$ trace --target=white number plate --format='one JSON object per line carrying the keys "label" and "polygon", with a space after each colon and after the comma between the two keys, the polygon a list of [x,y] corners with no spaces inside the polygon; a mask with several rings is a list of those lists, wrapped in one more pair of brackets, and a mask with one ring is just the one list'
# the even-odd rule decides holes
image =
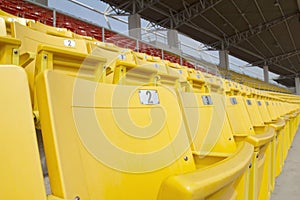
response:
{"label": "white number plate", "polygon": [[212,100],[210,96],[202,96],[202,100],[204,105],[212,105],[213,104]]}
{"label": "white number plate", "polygon": [[76,45],[75,41],[73,40],[64,40],[64,46],[71,47],[75,47]]}
{"label": "white number plate", "polygon": [[237,98],[234,97],[230,98],[230,101],[232,105],[234,105],[238,104],[236,99]]}
{"label": "white number plate", "polygon": [[156,90],[139,90],[139,95],[141,104],[149,105],[153,105],[161,103],[159,101],[159,99],[158,94]]}

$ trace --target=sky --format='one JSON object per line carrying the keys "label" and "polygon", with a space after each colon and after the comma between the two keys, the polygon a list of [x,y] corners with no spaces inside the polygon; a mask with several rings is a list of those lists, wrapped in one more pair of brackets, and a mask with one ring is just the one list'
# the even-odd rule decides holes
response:
{"label": "sky", "polygon": [[[109,28],[107,20],[112,30],[126,35],[128,34],[128,24],[121,21],[125,21],[127,22],[127,16],[118,16],[120,21],[107,17],[106,19],[103,14],[88,9],[78,5],[72,2],[73,1],[81,2],[93,8],[98,11],[103,12],[107,9],[108,5],[100,0],[48,0],[48,6],[57,10],[91,22],[105,28]],[[190,54],[197,58],[203,59],[215,64],[218,64],[219,60],[218,51],[208,51],[198,50],[204,45],[184,35],[179,34],[179,39],[181,42],[180,46],[183,52]],[[256,67],[240,67],[245,65],[249,63],[229,55],[230,69],[239,73],[246,74],[259,79],[263,80],[263,69]],[[143,19],[141,21],[141,27],[146,27],[149,22]],[[271,72],[269,72],[270,79],[278,77],[278,75]],[[166,42],[166,38],[158,37],[157,39],[160,41]],[[275,81],[271,80],[269,81],[274,84],[278,84]],[[194,47],[194,49],[187,47],[188,46]],[[162,34],[166,34],[166,32],[162,32]],[[153,35],[150,39],[154,39]]]}

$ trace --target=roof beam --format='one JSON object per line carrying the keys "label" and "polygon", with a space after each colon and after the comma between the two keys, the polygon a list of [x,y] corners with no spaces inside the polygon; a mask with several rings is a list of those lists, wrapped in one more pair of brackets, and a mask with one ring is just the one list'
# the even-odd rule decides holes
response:
{"label": "roof beam", "polygon": [[265,65],[269,65],[276,64],[280,62],[293,56],[295,56],[299,54],[300,54],[300,49],[298,50],[297,50],[290,52],[282,54],[272,57],[271,57],[261,60],[251,63],[250,66]]}
{"label": "roof beam", "polygon": [[[185,25],[190,26],[188,27],[192,28],[207,35],[212,37],[218,40],[220,40],[222,39],[218,36],[212,33],[197,26],[193,24],[189,23]],[[242,51],[259,59],[261,60],[265,59],[262,56],[255,53],[239,46],[235,44],[231,46],[233,46],[233,47]],[[277,67],[290,72],[294,74],[296,72],[290,69],[280,65],[276,63],[273,65],[277,66]]]}
{"label": "roof beam", "polygon": [[[134,0],[130,1],[126,1],[123,3],[119,5],[110,1],[105,1],[106,3],[110,5],[115,9],[130,11],[133,14],[137,14],[142,12],[148,8],[150,8],[155,4],[160,2],[160,0]],[[132,9],[132,10],[129,9],[130,5]]]}
{"label": "roof beam", "polygon": [[211,47],[216,49],[222,47],[223,44],[225,49],[228,48],[233,45],[237,44],[250,38],[259,34],[264,31],[268,30],[273,27],[279,24],[284,22],[284,21],[292,18],[299,15],[297,14],[299,13],[295,13],[291,15],[286,17],[284,16],[268,22],[264,23],[252,28],[249,28],[248,30],[226,37],[222,40],[214,43],[209,44],[208,46],[212,46]]}
{"label": "roof beam", "polygon": [[272,79],[276,81],[277,80],[281,80],[292,79],[298,76],[296,75],[298,74],[293,74],[289,75],[280,75],[279,77]]}
{"label": "roof beam", "polygon": [[136,0],[132,2],[135,3],[136,8],[136,12],[133,14],[137,13],[140,13],[147,9],[148,8],[150,8],[157,3],[161,2],[159,1],[161,0]]}
{"label": "roof beam", "polygon": [[192,5],[184,7],[186,8],[179,12],[172,12],[170,9],[170,17],[169,17],[158,22],[161,26],[166,26],[169,24],[172,26],[170,27],[175,29],[196,17],[202,14],[209,9],[215,6],[221,2],[223,1],[221,0],[199,0],[198,2]]}

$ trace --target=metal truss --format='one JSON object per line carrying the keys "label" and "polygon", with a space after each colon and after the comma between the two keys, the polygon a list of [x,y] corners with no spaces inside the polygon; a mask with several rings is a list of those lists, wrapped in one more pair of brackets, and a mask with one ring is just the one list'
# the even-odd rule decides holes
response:
{"label": "metal truss", "polygon": [[128,0],[123,3],[124,4],[119,5],[112,3],[114,2],[106,1],[106,2],[111,5],[114,9],[116,14],[120,13],[121,15],[124,11],[125,10],[130,10],[127,8],[131,8],[132,9],[132,13],[130,14],[136,14],[140,13],[149,8],[150,8],[157,3],[161,2],[159,1],[161,0]]}
{"label": "metal truss", "polygon": [[299,13],[295,13],[291,15],[286,17],[284,16],[268,22],[264,23],[252,28],[249,28],[248,30],[226,37],[222,40],[208,45],[210,48],[217,49],[226,49],[233,45],[237,44],[250,38],[259,34],[264,31],[268,30],[277,25],[283,23],[283,22],[292,18],[299,15],[297,14]]}
{"label": "metal truss", "polygon": [[164,19],[157,23],[161,25],[162,26],[166,26],[168,25],[172,26],[170,27],[175,29],[196,17],[202,14],[207,10],[215,6],[221,2],[223,1],[221,0],[200,0],[196,3],[191,5],[188,5],[184,0],[183,2],[184,8],[185,9],[179,12],[175,12],[169,8],[169,12],[170,16],[169,17]]}
{"label": "metal truss", "polygon": [[257,66],[268,65],[266,66],[277,64],[284,60],[288,59],[289,58],[297,55],[300,54],[300,50],[296,50],[294,51],[282,54],[272,57],[267,58],[259,61],[254,62],[248,65],[248,67],[251,66]]}
{"label": "metal truss", "polygon": [[149,8],[152,8],[153,4],[154,6],[155,4],[160,2],[160,0],[134,0],[133,2],[135,5],[134,4],[135,8],[133,10],[133,14],[138,13],[140,13]]}
{"label": "metal truss", "polygon": [[274,81],[279,80],[294,79],[294,78],[299,76],[299,74],[292,74],[288,75],[281,75],[278,77],[273,79]]}

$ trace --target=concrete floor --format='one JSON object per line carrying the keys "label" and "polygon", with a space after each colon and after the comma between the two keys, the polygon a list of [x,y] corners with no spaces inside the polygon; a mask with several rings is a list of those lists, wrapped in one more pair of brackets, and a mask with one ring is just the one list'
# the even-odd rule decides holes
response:
{"label": "concrete floor", "polygon": [[295,137],[292,145],[290,149],[282,172],[279,177],[276,178],[276,182],[275,189],[271,197],[271,200],[299,200],[300,198],[300,132],[298,127],[298,132]]}

